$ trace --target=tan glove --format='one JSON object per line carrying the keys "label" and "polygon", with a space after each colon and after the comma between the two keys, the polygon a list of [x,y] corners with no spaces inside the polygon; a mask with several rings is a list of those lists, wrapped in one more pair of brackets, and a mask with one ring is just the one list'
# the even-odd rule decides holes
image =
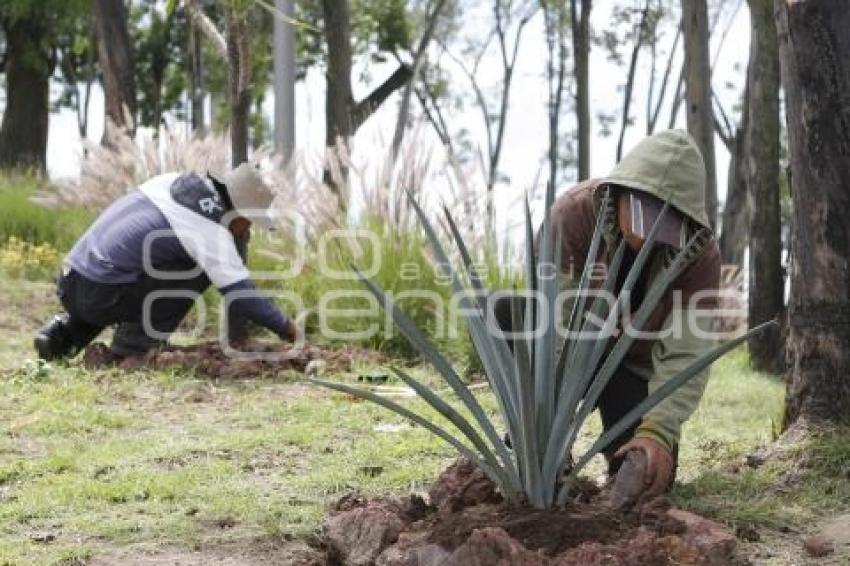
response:
{"label": "tan glove", "polygon": [[639,498],[642,503],[662,494],[670,484],[673,478],[674,462],[673,456],[667,448],[659,442],[650,438],[641,437],[633,439],[621,447],[615,454],[616,458],[625,457],[627,453],[633,450],[640,450],[646,458],[646,465],[643,480],[643,492]]}

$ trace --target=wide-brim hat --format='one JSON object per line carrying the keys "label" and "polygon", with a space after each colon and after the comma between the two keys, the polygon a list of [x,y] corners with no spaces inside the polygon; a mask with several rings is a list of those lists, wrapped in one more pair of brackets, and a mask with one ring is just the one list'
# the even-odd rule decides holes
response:
{"label": "wide-brim hat", "polygon": [[249,163],[243,163],[225,175],[223,182],[227,188],[234,210],[237,214],[266,229],[273,229],[277,220],[271,207],[276,195],[274,193],[264,180],[258,167]]}

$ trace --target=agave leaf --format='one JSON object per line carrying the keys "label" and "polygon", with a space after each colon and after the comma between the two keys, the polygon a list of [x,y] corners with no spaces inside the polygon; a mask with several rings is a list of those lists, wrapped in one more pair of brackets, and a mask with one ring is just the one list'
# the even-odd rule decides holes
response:
{"label": "agave leaf", "polygon": [[[616,321],[616,314],[613,310],[601,329],[594,343],[596,347],[590,360],[575,362],[576,369],[567,371],[572,381],[564,381],[556,407],[556,414],[545,449],[542,470],[548,491],[547,496],[550,500],[554,495],[554,491],[563,461],[571,446],[566,440],[572,427],[578,406],[593,376],[600,357],[609,340],[610,334]],[[621,240],[615,253],[611,260],[606,280],[601,290],[602,294],[607,296],[613,291],[625,251],[625,242]],[[601,309],[605,302],[600,297],[596,297],[590,311],[597,316],[601,316]],[[585,338],[580,342],[576,342],[574,347],[588,350],[591,339]],[[583,334],[588,331],[589,319],[582,329]],[[576,354],[580,358],[585,358],[587,354]]]}
{"label": "agave leaf", "polygon": [[[551,426],[554,403],[554,371],[556,329],[554,320],[550,320],[543,331],[535,340],[535,353],[533,361],[535,394],[537,442],[541,454],[548,439],[548,432]],[[549,183],[547,187],[545,212],[542,231],[541,252],[537,262],[538,268],[542,267],[547,268],[546,276],[538,275],[538,281],[541,301],[537,301],[537,322],[547,320],[554,311],[551,307],[555,302],[558,289],[557,268],[553,259],[554,251],[553,247],[551,209],[554,193],[553,185]]]}
{"label": "agave leaf", "polygon": [[587,287],[592,267],[598,255],[602,237],[606,213],[609,203],[609,196],[606,192],[597,215],[597,219],[586,260],[577,287],[580,291],[578,295],[573,302],[569,319],[566,326],[567,334],[563,340],[556,371],[559,381],[559,391],[563,383],[568,356],[573,349],[574,342],[571,337],[571,333],[577,331],[580,324],[581,317],[584,310],[586,297],[581,291]]}
{"label": "agave leaf", "polygon": [[486,289],[474,264],[471,256],[460,232],[448,208],[444,204],[443,208],[451,233],[460,253],[462,261],[465,267],[473,288],[482,293],[479,299],[479,304],[482,309],[486,308]]}
{"label": "agave leaf", "polygon": [[500,488],[506,494],[512,494],[512,485],[503,483],[503,476],[487,463],[474,451],[444,429],[395,402],[365,389],[350,386],[342,383],[313,379],[308,379],[310,383],[341,392],[378,404],[418,424],[447,442],[482,469]]}
{"label": "agave leaf", "polygon": [[[502,469],[493,452],[478,433],[464,417],[429,388],[398,368],[392,367],[392,371],[405,383],[410,387],[424,400],[453,424],[475,447],[491,467],[502,475],[504,484],[511,484],[511,481]],[[515,489],[520,489],[521,485],[516,485]]]}
{"label": "agave leaf", "polygon": [[432,225],[412,194],[408,193],[408,199],[421,222],[433,252],[441,265],[445,266],[449,273],[454,291],[460,298],[460,305],[470,313],[467,320],[471,335],[475,346],[497,398],[503,416],[509,431],[514,432],[518,418],[516,392],[513,383],[512,366],[509,362],[510,353],[505,342],[495,338],[488,331],[480,310],[476,309],[467,296],[467,292],[451,263]]}
{"label": "agave leaf", "polygon": [[[524,323],[523,326],[527,337],[531,338],[536,328],[534,306],[533,301],[535,300],[533,294],[536,290],[538,286],[537,277],[537,264],[534,249],[534,236],[532,220],[528,199],[526,196],[525,205],[526,231],[526,289],[530,292],[530,296],[526,298],[525,305],[525,314],[523,318]],[[528,356],[529,360],[534,360],[534,340],[530,338],[527,342],[528,346]]]}
{"label": "agave leaf", "polygon": [[367,288],[391,315],[396,324],[411,343],[422,355],[424,359],[434,366],[446,382],[469,410],[492,444],[496,449],[508,473],[518,479],[518,474],[511,458],[505,446],[490,420],[479,403],[456,373],[449,362],[433,347],[423,333],[407,315],[397,307],[394,303],[379,286],[364,276],[356,267],[352,266],[360,279]]}
{"label": "agave leaf", "polygon": [[[528,339],[524,337],[514,342],[514,350],[518,388],[520,425],[518,438],[512,438],[521,468],[526,492],[532,505],[541,506],[546,505],[543,498],[544,488],[542,484],[539,463],[538,448],[534,434],[536,418],[534,407],[534,392],[533,388],[531,363],[528,357],[528,350],[524,343]],[[511,302],[512,312],[512,320],[516,323],[522,322],[522,316],[516,296]],[[514,325],[522,327],[519,323]]]}
{"label": "agave leaf", "polygon": [[637,422],[640,418],[682,386],[718,359],[753,336],[759,333],[769,326],[776,325],[776,321],[768,321],[748,331],[741,336],[730,341],[701,356],[692,364],[668,380],[632,409],[613,426],[600,437],[574,466],[559,494],[558,504],[563,504],[566,500],[569,487],[583,467],[596,455],[605,449],[612,442]]}

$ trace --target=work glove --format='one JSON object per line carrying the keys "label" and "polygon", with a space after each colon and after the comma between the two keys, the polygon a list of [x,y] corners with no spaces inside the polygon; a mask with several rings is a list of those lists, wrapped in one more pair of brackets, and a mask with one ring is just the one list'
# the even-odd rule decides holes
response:
{"label": "work glove", "polygon": [[614,458],[623,458],[631,451],[636,450],[642,452],[646,460],[646,464],[643,476],[643,490],[639,498],[642,503],[662,494],[668,487],[673,479],[674,465],[674,457],[665,446],[652,438],[640,437],[633,439],[621,447],[615,454]]}

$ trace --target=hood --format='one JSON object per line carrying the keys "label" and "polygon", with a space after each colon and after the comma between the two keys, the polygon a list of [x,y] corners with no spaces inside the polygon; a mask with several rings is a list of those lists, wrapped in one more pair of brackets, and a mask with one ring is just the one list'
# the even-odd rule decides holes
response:
{"label": "hood", "polygon": [[603,179],[603,183],[619,185],[648,193],[663,200],[670,199],[671,205],[702,226],[711,229],[705,207],[706,170],[701,153],[694,139],[683,130],[667,130],[645,138],[618,163],[608,176]]}

